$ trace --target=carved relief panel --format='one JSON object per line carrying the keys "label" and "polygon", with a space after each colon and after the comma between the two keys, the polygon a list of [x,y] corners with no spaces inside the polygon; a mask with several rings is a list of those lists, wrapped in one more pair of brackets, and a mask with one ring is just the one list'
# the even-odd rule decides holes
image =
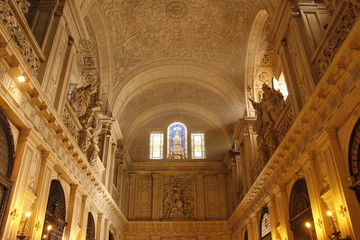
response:
{"label": "carved relief panel", "polygon": [[174,177],[170,176],[164,178],[163,190],[162,207],[163,205],[162,218],[165,219],[181,219],[194,220],[194,181],[193,177]]}

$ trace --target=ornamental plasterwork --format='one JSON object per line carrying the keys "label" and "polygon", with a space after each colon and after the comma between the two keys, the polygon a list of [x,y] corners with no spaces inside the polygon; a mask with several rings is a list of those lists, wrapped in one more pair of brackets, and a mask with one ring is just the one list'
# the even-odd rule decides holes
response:
{"label": "ornamental plasterwork", "polygon": [[189,0],[180,0],[176,1],[166,0],[153,1],[149,0],[117,1],[119,0],[101,0],[97,2],[107,19],[112,43],[112,50],[116,72],[115,77],[116,81],[120,81],[125,76],[139,67],[158,60],[169,59],[177,59],[192,60],[209,64],[233,76],[239,76],[239,63],[244,54],[240,51],[245,49],[243,43],[250,28],[250,22],[253,15],[259,7],[256,5],[257,1],[239,0],[226,1],[220,0],[199,0],[195,1]]}
{"label": "ornamental plasterwork", "polygon": [[170,177],[165,180],[163,197],[163,219],[194,219],[194,197],[193,180],[190,178],[174,177]]}
{"label": "ornamental plasterwork", "polygon": [[0,1],[0,20],[7,29],[10,36],[17,46],[26,63],[30,66],[29,67],[35,76],[37,74],[39,69],[40,61],[33,48],[29,40],[17,19],[7,0],[2,0],[4,1]]}
{"label": "ornamental plasterwork", "polygon": [[326,71],[331,62],[335,56],[335,55],[348,35],[353,26],[360,15],[360,6],[355,4],[348,2],[344,4],[342,11],[340,11],[341,15],[339,16],[339,20],[336,25],[332,28],[331,35],[327,40],[325,46],[317,59],[315,63],[317,67],[320,76],[322,76]]}

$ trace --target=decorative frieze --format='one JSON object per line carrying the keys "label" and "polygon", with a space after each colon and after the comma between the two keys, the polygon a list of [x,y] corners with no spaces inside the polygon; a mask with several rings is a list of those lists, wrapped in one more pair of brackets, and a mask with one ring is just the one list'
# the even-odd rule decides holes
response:
{"label": "decorative frieze", "polygon": [[30,41],[18,20],[18,19],[13,10],[10,6],[9,0],[0,1],[0,19],[1,23],[5,26],[9,34],[16,45],[22,56],[24,60],[35,76],[37,75],[39,68],[40,64],[40,60],[35,51]]}
{"label": "decorative frieze", "polygon": [[322,44],[320,53],[318,53],[318,57],[314,60],[317,67],[320,77],[325,73],[336,54],[344,41],[347,37],[360,15],[360,8],[359,4],[353,3],[348,1],[344,1],[343,5],[339,7],[336,13],[333,17],[333,21],[328,27],[328,31],[324,38],[325,40]]}

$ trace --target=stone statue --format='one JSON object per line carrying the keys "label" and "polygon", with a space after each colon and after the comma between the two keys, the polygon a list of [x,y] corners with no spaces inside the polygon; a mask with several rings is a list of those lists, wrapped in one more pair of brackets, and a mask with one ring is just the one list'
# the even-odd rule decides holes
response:
{"label": "stone statue", "polygon": [[263,96],[262,101],[258,103],[251,99],[248,99],[251,101],[254,108],[256,112],[257,118],[254,128],[256,132],[260,135],[260,134],[264,135],[268,129],[274,126],[281,112],[281,111],[285,104],[282,93],[279,91],[269,87],[265,82],[262,87],[263,92]]}
{"label": "stone statue", "polygon": [[92,96],[96,93],[98,89],[99,83],[93,83],[86,86],[77,88],[71,93],[70,103],[79,118],[86,114],[86,112],[91,103]]}

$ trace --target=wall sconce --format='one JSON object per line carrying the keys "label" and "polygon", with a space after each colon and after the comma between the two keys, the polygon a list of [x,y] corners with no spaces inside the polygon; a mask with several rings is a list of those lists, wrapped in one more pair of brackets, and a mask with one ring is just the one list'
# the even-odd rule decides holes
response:
{"label": "wall sconce", "polygon": [[27,212],[25,215],[25,219],[24,224],[21,230],[21,231],[18,232],[17,237],[19,239],[27,239],[30,237],[25,234],[25,230],[28,219],[31,215],[31,212]]}
{"label": "wall sconce", "polygon": [[10,212],[11,219],[14,220],[18,217],[18,211],[16,207],[14,210]]}
{"label": "wall sconce", "polygon": [[329,236],[330,239],[345,240],[351,240],[351,237],[342,238],[340,237],[341,235],[341,231],[339,230],[337,230],[336,225],[335,227],[334,221],[332,217],[333,213],[331,211],[327,211],[327,215],[329,216],[332,226],[333,230],[333,234],[332,232]]}

